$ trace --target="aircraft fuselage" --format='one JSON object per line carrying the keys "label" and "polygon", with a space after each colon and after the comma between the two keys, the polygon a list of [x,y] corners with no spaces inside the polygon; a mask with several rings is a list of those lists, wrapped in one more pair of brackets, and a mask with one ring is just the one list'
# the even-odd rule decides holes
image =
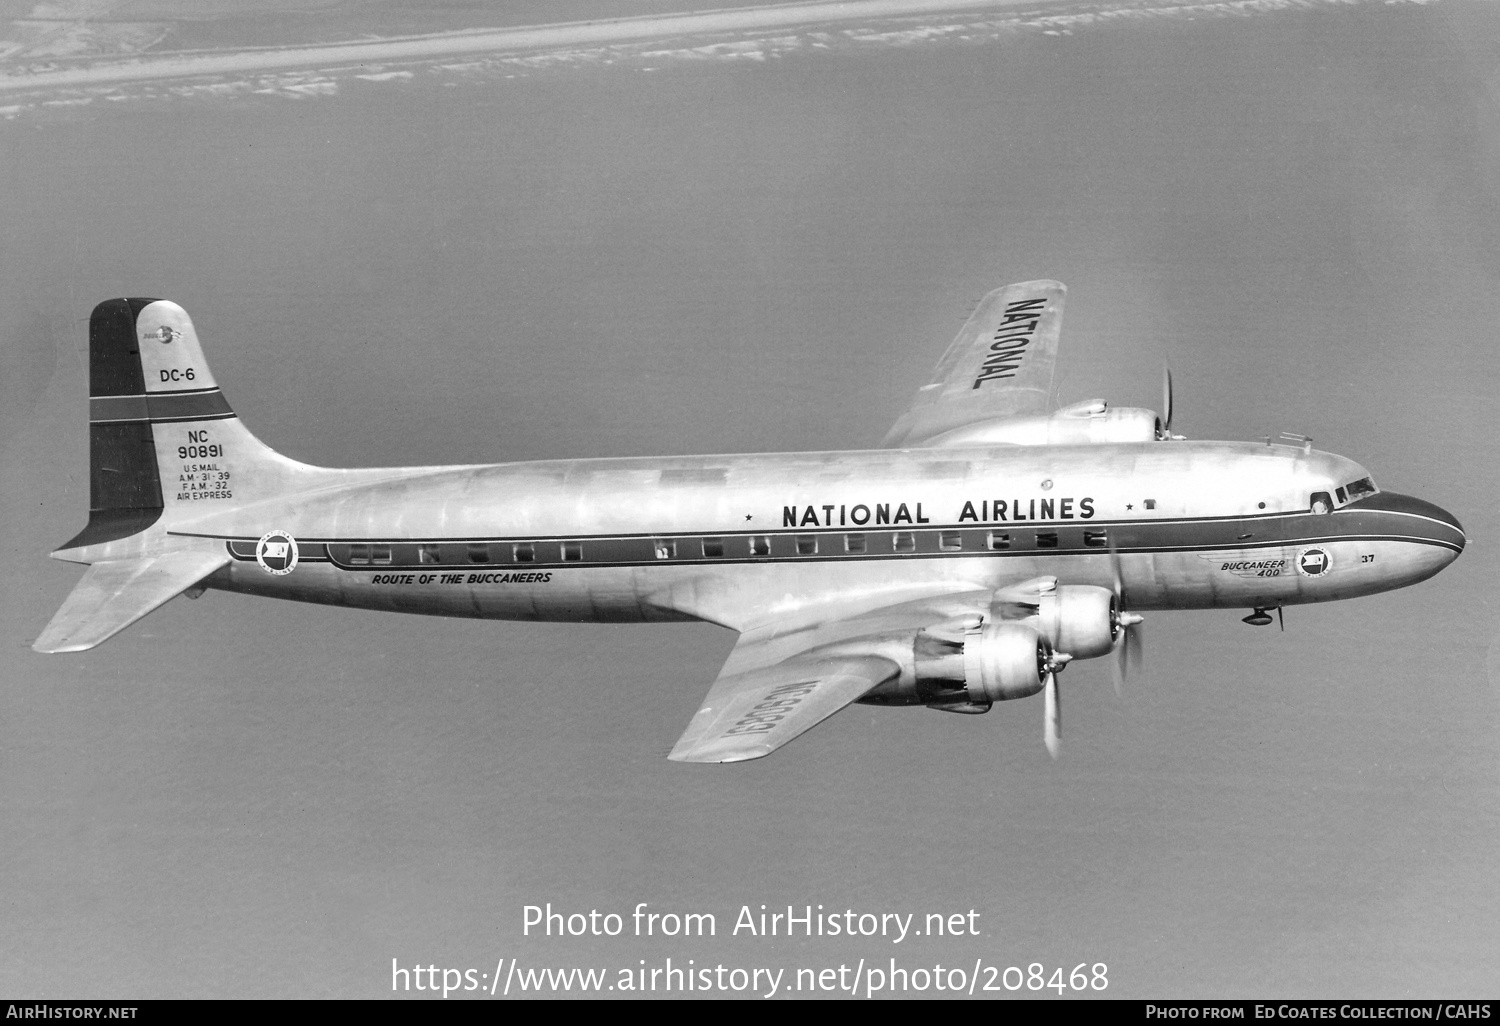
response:
{"label": "aircraft fuselage", "polygon": [[[980,448],[553,461],[450,468],[348,471],[351,481],[194,519],[178,508],[170,533],[223,540],[235,560],[208,580],[211,587],[313,602],[449,616],[574,621],[708,620],[744,630],[740,609],[837,600],[845,608],[928,592],[984,590],[1044,574],[1071,584],[1110,585],[1114,549],[1134,609],[1268,607],[1348,598],[1408,585],[1437,573],[1462,550],[1465,535],[1449,513],[1420,500],[1384,492],[1346,500],[1340,489],[1369,475],[1354,461],[1299,446],[1184,441],[1086,446],[993,446]],[[269,531],[284,532],[298,547],[295,572],[271,573],[257,559],[257,547]],[[1327,496],[1328,513],[1312,511]]]}

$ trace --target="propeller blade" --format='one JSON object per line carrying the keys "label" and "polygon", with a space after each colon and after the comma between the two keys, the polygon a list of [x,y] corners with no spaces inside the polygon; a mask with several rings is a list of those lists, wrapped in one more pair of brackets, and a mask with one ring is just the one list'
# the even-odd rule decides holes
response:
{"label": "propeller blade", "polygon": [[1044,686],[1045,709],[1044,732],[1044,741],[1051,757],[1057,759],[1060,749],[1060,703],[1056,673],[1048,672]]}
{"label": "propeller blade", "polygon": [[1129,640],[1128,657],[1131,672],[1138,675],[1144,666],[1145,636],[1143,624],[1138,618],[1136,623],[1126,629],[1126,635]]}
{"label": "propeller blade", "polygon": [[1140,671],[1142,663],[1143,636],[1140,632],[1143,616],[1128,612],[1125,596],[1121,560],[1112,536],[1109,541],[1109,549],[1114,600],[1113,611],[1116,633],[1114,648],[1114,685],[1117,696],[1121,693],[1121,687],[1131,671]]}
{"label": "propeller blade", "polygon": [[1283,633],[1285,629],[1282,607],[1278,605],[1277,610],[1278,622],[1280,626],[1280,629]]}
{"label": "propeller blade", "polygon": [[1123,683],[1127,676],[1128,669],[1127,665],[1129,638],[1129,629],[1124,623],[1124,608],[1123,581],[1120,558],[1112,536],[1109,541],[1109,551],[1111,563],[1112,589],[1114,598],[1113,614],[1117,619],[1117,635],[1114,642],[1113,681],[1116,696],[1120,697]]}
{"label": "propeller blade", "polygon": [[1164,433],[1166,438],[1170,439],[1172,435],[1173,405],[1173,392],[1171,372],[1168,366],[1164,365],[1163,390],[1163,405]]}

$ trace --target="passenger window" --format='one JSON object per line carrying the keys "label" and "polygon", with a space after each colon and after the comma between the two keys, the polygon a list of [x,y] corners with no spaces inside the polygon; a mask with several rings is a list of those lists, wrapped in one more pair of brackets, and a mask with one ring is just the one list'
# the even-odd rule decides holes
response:
{"label": "passenger window", "polygon": [[914,552],[916,549],[916,544],[915,535],[910,532],[896,532],[893,537],[893,549],[897,552]]}
{"label": "passenger window", "polygon": [[1008,549],[1012,540],[1008,533],[989,532],[987,536],[987,545],[992,550],[997,550]]}
{"label": "passenger window", "polygon": [[796,539],[797,551],[799,555],[813,555],[817,553],[818,549],[817,537],[813,535],[799,535]]}
{"label": "passenger window", "polygon": [[939,549],[944,550],[953,551],[962,549],[962,534],[958,531],[941,531],[939,535]]}
{"label": "passenger window", "polygon": [[706,558],[722,558],[724,554],[724,544],[722,538],[704,538],[702,543],[703,555]]}
{"label": "passenger window", "polygon": [[676,541],[667,539],[659,539],[654,542],[655,558],[660,559],[671,559],[676,557]]}
{"label": "passenger window", "polygon": [[512,546],[512,554],[514,562],[530,562],[534,561],[535,557],[534,547],[532,543],[517,543]]}
{"label": "passenger window", "polygon": [[349,549],[349,562],[352,564],[368,564],[370,561],[370,546],[367,544],[352,544]]}
{"label": "passenger window", "polygon": [[389,565],[392,561],[392,554],[390,545],[373,545],[371,560],[374,564]]}
{"label": "passenger window", "polygon": [[479,564],[489,563],[489,548],[487,544],[479,543],[471,543],[467,545],[467,554],[469,562]]}
{"label": "passenger window", "polygon": [[1319,515],[1326,514],[1332,509],[1332,502],[1327,492],[1317,492],[1312,494],[1310,502],[1310,507],[1312,512]]}
{"label": "passenger window", "polygon": [[439,545],[433,544],[424,544],[419,547],[419,562],[426,564],[436,564],[441,562]]}
{"label": "passenger window", "polygon": [[851,553],[862,553],[866,552],[866,537],[862,534],[849,534],[845,536],[845,551]]}
{"label": "passenger window", "polygon": [[561,547],[562,561],[582,561],[582,546],[580,541],[564,541]]}
{"label": "passenger window", "polygon": [[1055,532],[1037,532],[1035,538],[1037,548],[1058,548],[1058,534]]}
{"label": "passenger window", "polygon": [[1084,542],[1087,547],[1107,547],[1108,543],[1107,532],[1102,530],[1098,531],[1086,531],[1084,533]]}
{"label": "passenger window", "polygon": [[769,536],[750,536],[749,542],[750,554],[753,556],[769,556],[771,549]]}

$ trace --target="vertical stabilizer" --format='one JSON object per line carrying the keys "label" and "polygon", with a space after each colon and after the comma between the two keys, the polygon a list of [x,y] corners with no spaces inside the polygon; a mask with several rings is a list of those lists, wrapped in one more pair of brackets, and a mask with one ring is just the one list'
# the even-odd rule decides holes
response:
{"label": "vertical stabilizer", "polygon": [[54,554],[86,563],[125,555],[114,543],[143,534],[159,524],[208,513],[308,485],[319,470],[281,456],[256,439],[237,418],[210,371],[191,320],[184,309],[171,301],[133,298],[103,301],[90,317],[90,513],[87,526]]}

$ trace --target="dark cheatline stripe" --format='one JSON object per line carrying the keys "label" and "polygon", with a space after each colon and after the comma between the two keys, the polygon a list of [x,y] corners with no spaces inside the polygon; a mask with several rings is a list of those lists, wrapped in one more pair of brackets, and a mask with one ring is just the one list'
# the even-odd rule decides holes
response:
{"label": "dark cheatline stripe", "polygon": [[1381,492],[1352,503],[1336,512],[1337,516],[1351,520],[1359,526],[1355,529],[1368,529],[1367,525],[1396,522],[1403,523],[1411,530],[1420,531],[1432,530],[1446,540],[1448,546],[1461,551],[1466,546],[1467,538],[1458,520],[1448,511],[1427,501],[1401,493]]}
{"label": "dark cheatline stripe", "polygon": [[[326,546],[321,544],[298,542],[298,562],[327,562],[329,557]],[[258,544],[257,540],[229,540],[227,544],[230,555],[239,561],[253,561]]]}
{"label": "dark cheatline stripe", "polygon": [[102,423],[149,420],[149,411],[145,395],[131,395],[129,396],[93,396],[90,401],[90,422],[95,423]]}
{"label": "dark cheatline stripe", "polygon": [[221,419],[235,415],[221,391],[215,389],[207,392],[152,395],[147,397],[152,421],[192,420],[201,419]]}
{"label": "dark cheatline stripe", "polygon": [[149,420],[154,421],[176,421],[222,419],[235,416],[220,389],[202,391],[122,396],[92,397],[90,405],[90,418],[92,423],[114,423]]}
{"label": "dark cheatline stripe", "polygon": [[[1370,511],[1353,523],[1350,518],[1308,514],[1161,522],[1093,522],[1087,527],[1052,523],[897,531],[732,533],[719,535],[583,536],[567,541],[577,555],[571,559],[561,539],[380,540],[346,541],[325,538],[327,558],[343,569],[455,572],[485,568],[525,569],[579,567],[847,561],[905,559],[1104,555],[1111,539],[1121,553],[1238,551],[1355,541],[1393,540],[1461,549],[1440,526],[1388,512]],[[230,549],[238,559],[253,558],[254,541],[233,541]],[[863,548],[848,549],[846,535],[863,540]],[[659,542],[668,544],[666,557],[657,557]]]}

